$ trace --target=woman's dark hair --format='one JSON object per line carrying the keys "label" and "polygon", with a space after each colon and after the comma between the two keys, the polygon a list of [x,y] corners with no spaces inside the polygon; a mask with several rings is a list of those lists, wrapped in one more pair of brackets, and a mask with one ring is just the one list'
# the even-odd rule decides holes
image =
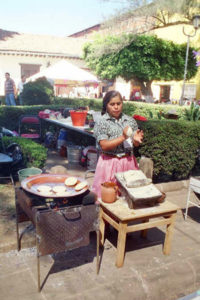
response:
{"label": "woman's dark hair", "polygon": [[103,116],[106,112],[107,105],[110,101],[113,98],[117,96],[119,96],[122,102],[123,100],[121,94],[117,91],[111,90],[113,91],[108,91],[105,95],[103,99],[103,104],[101,113]]}

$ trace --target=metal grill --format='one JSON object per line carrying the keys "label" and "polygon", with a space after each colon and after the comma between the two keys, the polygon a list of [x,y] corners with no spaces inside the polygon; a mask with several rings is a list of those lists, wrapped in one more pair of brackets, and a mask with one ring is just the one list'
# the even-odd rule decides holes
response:
{"label": "metal grill", "polygon": [[89,232],[97,230],[97,225],[98,211],[96,205],[90,205],[86,206],[82,206],[62,208],[58,210],[42,210],[35,208],[33,210],[33,214],[36,218],[37,230],[37,234],[39,249],[39,255],[43,255],[60,252],[65,250],[69,250],[88,245],[89,243]]}
{"label": "metal grill", "polygon": [[26,192],[20,188],[16,188],[16,214],[17,238],[18,250],[20,250],[20,240],[18,223],[30,220],[36,228],[36,241],[38,265],[38,289],[40,292],[40,268],[39,257],[48,254],[53,254],[67,250],[70,250],[89,245],[89,233],[93,231],[97,231],[97,274],[99,267],[99,206],[95,203],[96,195],[90,192],[88,192],[68,200],[64,199],[51,200],[36,196]]}

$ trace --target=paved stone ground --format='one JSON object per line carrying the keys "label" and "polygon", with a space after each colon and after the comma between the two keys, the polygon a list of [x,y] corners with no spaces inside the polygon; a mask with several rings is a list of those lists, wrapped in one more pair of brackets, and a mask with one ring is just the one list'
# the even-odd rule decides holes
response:
{"label": "paved stone ground", "polygon": [[[167,200],[177,204],[182,208],[178,213],[172,244],[171,255],[167,256],[163,255],[162,250],[165,228],[150,229],[146,239],[141,238],[138,232],[129,234],[127,238],[126,251],[124,266],[119,269],[115,267],[117,232],[111,227],[107,234],[104,250],[101,251],[101,263],[99,275],[96,275],[96,238],[95,233],[91,233],[91,242],[89,246],[52,256],[41,257],[41,279],[43,286],[41,293],[37,293],[37,277],[36,250],[34,245],[33,230],[26,232],[26,241],[23,245],[23,249],[18,253],[15,249],[16,237],[13,229],[13,237],[10,241],[13,247],[4,247],[0,254],[0,300],[35,300],[39,299],[56,300],[70,299],[75,300],[105,299],[114,300],[173,300],[181,298],[196,291],[200,288],[200,210],[195,207],[190,207],[187,221],[184,220],[183,215],[187,194],[187,181],[177,183],[163,184],[159,187],[167,193]],[[73,170],[64,158],[60,158],[54,153],[50,154],[46,165],[47,169],[56,164],[67,166],[72,174],[84,175],[85,169]],[[92,177],[87,180],[92,182]]]}

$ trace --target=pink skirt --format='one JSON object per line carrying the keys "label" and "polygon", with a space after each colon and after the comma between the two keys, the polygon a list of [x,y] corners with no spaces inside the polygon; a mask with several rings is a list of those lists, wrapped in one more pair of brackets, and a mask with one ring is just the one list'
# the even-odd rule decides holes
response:
{"label": "pink skirt", "polygon": [[92,187],[92,191],[97,194],[98,197],[101,197],[101,184],[105,182],[117,182],[116,177],[115,179],[115,174],[119,172],[124,172],[130,170],[136,170],[138,169],[138,165],[135,157],[133,156],[121,157],[123,158],[112,157],[102,154],[99,158],[97,165],[93,183]]}

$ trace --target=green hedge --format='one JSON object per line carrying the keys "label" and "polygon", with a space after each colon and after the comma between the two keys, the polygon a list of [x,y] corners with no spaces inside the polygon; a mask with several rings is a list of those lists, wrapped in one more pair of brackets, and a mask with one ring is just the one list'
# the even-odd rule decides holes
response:
{"label": "green hedge", "polygon": [[156,120],[158,121],[139,122],[139,126],[144,130],[144,142],[138,150],[139,154],[151,158],[154,163],[154,182],[159,182],[184,179],[189,177],[198,165],[198,149],[200,149],[200,122],[177,121],[169,120],[161,120],[163,121]]}
{"label": "green hedge", "polygon": [[12,143],[16,143],[20,145],[21,148],[23,153],[24,165],[26,167],[34,167],[43,168],[45,164],[45,162],[47,158],[47,149],[43,146],[31,140],[23,138],[17,137],[3,137],[3,141],[5,146],[6,147]]}
{"label": "green hedge", "polygon": [[[148,118],[148,122],[139,122],[139,124],[144,130],[145,135],[143,144],[138,150],[139,156],[143,155],[152,158],[154,165],[154,182],[160,182],[173,180],[186,179],[194,172],[194,168],[198,167],[198,151],[200,148],[200,121],[194,122],[184,121],[183,118],[185,107],[183,107],[172,105],[160,105],[131,102],[124,102],[124,112],[131,116],[134,114],[145,116]],[[54,105],[48,106],[30,106],[14,107],[0,106],[0,126],[3,126],[11,130],[18,130],[18,119],[21,114],[37,114],[40,110],[44,110],[46,108],[56,110],[62,109],[66,107],[71,107],[88,106],[92,109],[97,110],[101,110],[102,103],[102,99],[65,99],[57,98]],[[165,119],[159,120],[158,117],[160,111],[166,113],[172,109],[177,111],[179,115],[179,120],[169,120]],[[86,146],[91,144],[91,143],[86,136],[83,140],[78,134],[76,137],[69,131],[69,138],[78,144],[82,144]],[[33,149],[31,145],[30,148],[23,149],[29,159],[26,160],[32,163],[32,157]],[[39,152],[36,156],[40,157]]]}
{"label": "green hedge", "polygon": [[13,130],[18,131],[18,121],[20,116],[24,114],[36,114],[36,115],[41,111],[45,110],[46,109],[50,109],[56,111],[61,111],[65,108],[75,108],[75,109],[81,106],[89,106],[91,109],[96,110],[100,110],[102,105],[102,101],[100,100],[88,99],[61,99],[59,98],[55,100],[54,104],[50,105],[45,105],[23,106],[3,106],[5,105],[0,106],[0,126],[4,127],[13,131]]}
{"label": "green hedge", "polygon": [[[72,108],[77,108],[81,106],[88,106],[92,110],[101,111],[102,105],[102,99],[79,99],[59,98],[54,99],[54,104],[50,105],[45,105],[23,106],[3,106],[5,105],[0,106],[0,125],[9,129],[12,130],[18,131],[18,122],[20,115],[25,114],[38,114],[40,110],[51,109],[56,111],[58,110],[62,110],[67,107]],[[158,115],[161,110],[164,113],[166,113],[170,110],[176,110],[179,115],[179,119],[183,119],[183,114],[186,107],[182,107],[173,105],[162,105],[148,104],[140,102],[132,102],[128,101],[124,103],[124,112],[129,115],[138,114],[146,117],[149,119],[158,119]]]}

